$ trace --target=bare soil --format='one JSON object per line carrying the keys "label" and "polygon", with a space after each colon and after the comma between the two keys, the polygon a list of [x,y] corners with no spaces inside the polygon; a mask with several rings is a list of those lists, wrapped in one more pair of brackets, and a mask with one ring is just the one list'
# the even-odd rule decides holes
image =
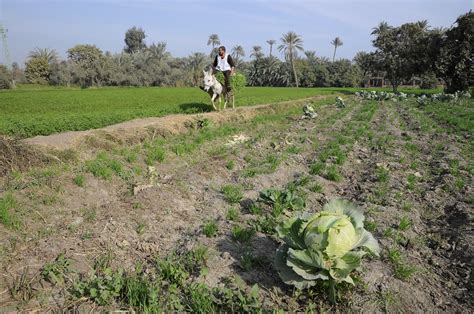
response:
{"label": "bare soil", "polygon": [[[90,311],[97,307],[86,300],[72,300],[66,289],[53,286],[40,277],[42,267],[62,253],[74,261],[74,267],[81,275],[90,272],[96,259],[109,251],[114,256],[113,267],[131,270],[139,263],[201,244],[209,249],[208,274],[196,279],[214,287],[220,286],[227,277],[240,276],[249,288],[256,283],[260,286],[263,300],[272,308],[301,313],[311,302],[324,310],[340,312],[435,312],[466,313],[471,312],[474,300],[471,273],[473,267],[472,176],[466,169],[470,162],[464,153],[469,142],[439,129],[434,121],[431,129],[421,130],[418,112],[404,104],[380,103],[368,121],[359,120],[366,103],[351,99],[347,108],[338,111],[330,102],[317,108],[317,119],[301,119],[301,114],[287,113],[282,109],[300,106],[306,100],[272,106],[268,105],[199,115],[181,115],[136,120],[102,129],[32,138],[24,141],[47,152],[52,149],[77,151],[80,160],[92,157],[97,150],[131,146],[146,139],[163,136],[170,142],[177,133],[193,133],[197,122],[207,118],[216,125],[236,126],[236,133],[251,138],[247,142],[229,145],[230,137],[205,142],[194,152],[180,156],[170,156],[155,165],[159,184],[134,195],[129,183],[116,176],[109,180],[100,179],[86,172],[83,188],[73,183],[74,172],[82,171],[80,166],[64,167],[53,177],[33,185],[31,176],[5,179],[5,184],[21,205],[18,211],[22,219],[22,230],[12,230],[0,224],[0,310],[47,311],[77,310],[77,306],[85,304]],[[257,201],[259,192],[268,188],[281,188],[306,176],[310,176],[310,183],[300,187],[309,211],[319,211],[328,200],[337,197],[353,201],[363,210],[383,251],[381,258],[366,260],[355,287],[345,287],[338,305],[330,305],[323,291],[315,291],[312,297],[295,293],[292,288],[284,285],[272,265],[273,254],[280,243],[274,235],[258,231],[249,246],[255,263],[249,270],[243,264],[243,247],[231,238],[231,228],[237,224],[251,224],[257,217],[249,211],[250,204]],[[341,140],[340,144],[348,159],[339,167],[342,178],[339,182],[329,180],[323,175],[311,174],[310,167],[328,143],[337,138],[355,139],[352,145]],[[220,188],[229,184],[243,187],[243,197],[240,203],[228,204]],[[406,278],[398,276],[396,266],[390,259],[390,251],[396,249],[403,257],[403,263],[416,271]],[[457,160],[465,184],[457,189],[450,165],[453,159]],[[201,227],[210,220],[217,220],[218,230],[216,237],[205,237]],[[241,211],[237,222],[228,220],[225,215],[231,206]],[[23,281],[29,289],[30,293],[12,294],[12,287]],[[283,118],[256,123],[253,117],[283,114]],[[269,156],[278,158],[278,167],[269,170],[266,163]],[[399,224],[403,217],[412,223],[408,229],[400,230]],[[388,171],[388,179],[382,182],[379,175],[382,168]],[[142,175],[133,184],[145,184],[148,180]],[[252,167],[259,169],[255,175],[246,175]],[[321,185],[321,192],[310,189],[313,184]],[[358,129],[365,127],[361,137],[354,137]],[[410,186],[407,180],[416,176],[415,186]]]}

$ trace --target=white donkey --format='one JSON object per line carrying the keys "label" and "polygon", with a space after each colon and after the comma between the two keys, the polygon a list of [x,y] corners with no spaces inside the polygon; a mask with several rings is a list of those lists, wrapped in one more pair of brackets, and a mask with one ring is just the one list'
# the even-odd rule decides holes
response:
{"label": "white donkey", "polygon": [[224,93],[224,88],[222,84],[218,81],[212,72],[214,70],[210,69],[209,72],[203,71],[204,75],[204,89],[211,97],[211,103],[214,109],[217,110],[215,103],[217,100],[219,104],[219,108],[220,110],[222,100],[220,96],[224,96],[224,109],[226,109],[227,103],[230,99],[232,103],[232,108],[235,109],[235,101],[233,93]]}

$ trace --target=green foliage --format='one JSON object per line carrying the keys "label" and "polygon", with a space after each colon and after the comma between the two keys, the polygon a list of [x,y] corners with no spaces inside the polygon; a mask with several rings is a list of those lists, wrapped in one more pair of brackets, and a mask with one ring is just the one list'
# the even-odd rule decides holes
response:
{"label": "green foliage", "polygon": [[233,227],[231,232],[233,240],[242,244],[246,245],[250,244],[251,239],[253,238],[256,232],[254,228],[252,227],[244,227],[240,225],[237,225]]}
{"label": "green foliage", "polygon": [[14,197],[10,194],[5,194],[0,200],[0,222],[4,225],[9,228],[15,229],[19,229],[21,225],[20,221],[16,214],[15,210],[18,206],[18,204]]}
{"label": "green foliage", "polygon": [[320,193],[323,191],[323,187],[320,184],[316,183],[309,188],[309,189],[311,192]]}
{"label": "green foliage", "polygon": [[372,234],[364,229],[364,216],[353,204],[343,200],[333,200],[325,205],[322,211],[315,214],[308,214],[298,215],[290,218],[277,227],[278,236],[285,242],[277,251],[275,259],[275,266],[284,282],[294,286],[299,289],[307,288],[315,285],[318,280],[329,281],[331,287],[330,292],[331,299],[335,303],[335,284],[342,282],[354,283],[350,273],[359,268],[362,258],[367,252],[356,249],[363,248],[378,256],[380,251],[377,241],[373,238]]}
{"label": "green foliage", "polygon": [[164,149],[160,146],[158,144],[152,145],[154,144],[150,145],[146,148],[146,152],[145,163],[150,166],[155,164],[155,162],[163,162],[166,154]]}
{"label": "green foliage", "polygon": [[84,175],[80,174],[76,175],[73,179],[74,184],[75,184],[80,187],[84,187],[85,179]]}
{"label": "green foliage", "polygon": [[408,217],[404,216],[405,217],[402,217],[399,223],[398,228],[399,230],[404,231],[408,230],[412,225],[412,223],[410,219]]}
{"label": "green foliage", "polygon": [[121,291],[124,285],[123,271],[120,270],[115,272],[110,268],[106,268],[101,274],[93,274],[88,280],[75,283],[71,293],[76,297],[79,298],[85,297],[95,302],[100,305],[108,305],[113,299],[117,298],[121,295]]}
{"label": "green foliage", "polygon": [[232,204],[234,203],[238,203],[242,200],[243,196],[242,187],[238,185],[224,185],[221,190],[224,195],[224,199],[228,202]]}
{"label": "green foliage", "polygon": [[295,190],[289,189],[278,190],[278,189],[271,188],[260,192],[259,201],[271,206],[273,215],[277,218],[284,210],[300,210],[305,207],[305,203],[304,199],[297,194]]}
{"label": "green foliage", "polygon": [[[186,113],[188,109],[188,103],[198,107],[200,111],[207,111],[211,109],[209,102],[209,95],[196,88],[113,88],[89,89],[67,88],[41,88],[28,86],[14,90],[3,91],[0,106],[0,134],[13,135],[23,138],[39,135],[47,135],[59,132],[85,130],[97,128],[137,118],[156,117],[178,113]],[[316,95],[335,94],[339,89],[253,88],[245,87],[239,96],[239,105],[251,105],[304,98]]]}
{"label": "green foliage", "polygon": [[113,174],[120,175],[123,173],[123,168],[121,163],[117,160],[113,159],[104,152],[100,152],[102,153],[97,154],[96,159],[92,160],[86,161],[86,167],[87,171],[91,172],[95,176],[107,180],[111,178]]}
{"label": "green foliage", "polygon": [[406,280],[408,279],[417,271],[416,268],[406,263],[399,250],[397,249],[390,249],[388,252],[388,256],[389,260],[392,264],[394,267],[394,273],[395,277],[402,280]]}
{"label": "green foliage", "polygon": [[49,79],[50,74],[49,61],[45,58],[38,57],[34,57],[29,59],[29,60],[26,64],[25,72],[25,76],[28,83],[35,84],[47,84]]}
{"label": "green foliage", "polygon": [[213,237],[217,235],[218,230],[218,226],[216,221],[214,220],[210,220],[203,225],[203,233],[208,237]]}
{"label": "green foliage", "polygon": [[327,180],[338,182],[342,180],[342,176],[339,171],[338,167],[336,165],[332,165],[328,167],[327,166],[326,171],[323,176],[325,177],[323,178],[329,179]]}
{"label": "green foliage", "polygon": [[[230,83],[234,94],[237,94],[242,91],[243,88],[247,85],[247,81],[246,76],[242,74],[237,72],[232,76],[230,78]],[[224,84],[224,76],[222,72],[217,72],[215,75],[218,81],[222,84]]]}
{"label": "green foliage", "polygon": [[415,75],[422,75],[430,68],[429,60],[430,60],[427,47],[430,41],[426,21],[421,21],[414,23],[406,23],[398,27],[390,26],[383,21],[372,33],[375,37],[373,44],[376,49],[377,63],[379,69],[385,71],[387,80],[389,79],[393,87],[395,93],[403,81],[408,81]]}
{"label": "green foliage", "polygon": [[124,40],[126,44],[126,47],[124,48],[125,52],[132,54],[132,53],[136,53],[145,48],[146,48],[146,44],[145,44],[144,40],[146,37],[145,31],[141,28],[138,28],[134,26],[135,27],[129,28],[125,34],[125,38]]}
{"label": "green foliage", "polygon": [[226,219],[231,220],[229,221],[234,221],[238,220],[240,213],[238,209],[234,207],[230,207],[232,208],[229,208],[226,214]]}
{"label": "green foliage", "polygon": [[42,278],[55,285],[62,285],[65,279],[65,275],[72,270],[71,265],[71,260],[65,257],[64,254],[60,254],[53,262],[45,264],[42,269],[41,274]]}
{"label": "green foliage", "polygon": [[10,89],[12,84],[12,76],[10,72],[8,71],[7,67],[1,64],[0,65],[0,90],[5,89]]}
{"label": "green foliage", "polygon": [[472,61],[474,18],[474,12],[471,11],[458,17],[456,24],[443,34],[437,33],[433,34],[432,38],[434,47],[439,50],[438,54],[434,54],[433,58],[435,59],[436,69],[437,73],[441,76],[446,83],[446,91],[450,93],[457,91],[464,91],[474,84],[473,68],[474,66]]}
{"label": "green foliage", "polygon": [[226,164],[226,168],[230,170],[233,170],[235,166],[235,161],[233,160],[229,160]]}

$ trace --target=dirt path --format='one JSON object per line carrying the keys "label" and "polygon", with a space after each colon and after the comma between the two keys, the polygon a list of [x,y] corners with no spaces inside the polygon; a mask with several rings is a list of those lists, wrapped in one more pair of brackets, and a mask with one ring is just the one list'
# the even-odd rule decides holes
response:
{"label": "dirt path", "polygon": [[141,140],[148,135],[161,134],[176,134],[182,132],[188,128],[188,123],[192,122],[198,119],[208,119],[214,123],[221,124],[232,121],[240,120],[244,121],[250,119],[259,113],[270,111],[273,106],[296,105],[318,99],[326,98],[330,96],[316,96],[313,97],[270,104],[264,104],[252,106],[239,107],[234,110],[229,109],[219,112],[213,112],[197,114],[177,114],[156,118],[147,118],[137,119],[113,125],[98,129],[83,131],[73,131],[45,136],[37,136],[32,138],[24,139],[23,142],[29,144],[50,149],[64,150],[69,149],[76,149],[83,144],[86,139],[90,137],[111,137],[120,142],[135,142]]}

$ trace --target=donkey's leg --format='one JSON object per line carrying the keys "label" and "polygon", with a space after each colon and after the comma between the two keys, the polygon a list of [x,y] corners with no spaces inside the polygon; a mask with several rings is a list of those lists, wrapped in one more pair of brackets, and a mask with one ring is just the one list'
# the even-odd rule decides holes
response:
{"label": "donkey's leg", "polygon": [[216,95],[218,96],[217,94],[213,94],[211,98],[211,103],[214,109],[214,110],[218,111],[217,110],[215,103]]}
{"label": "donkey's leg", "polygon": [[226,92],[224,95],[224,109],[226,109],[227,104],[228,100],[228,96]]}

